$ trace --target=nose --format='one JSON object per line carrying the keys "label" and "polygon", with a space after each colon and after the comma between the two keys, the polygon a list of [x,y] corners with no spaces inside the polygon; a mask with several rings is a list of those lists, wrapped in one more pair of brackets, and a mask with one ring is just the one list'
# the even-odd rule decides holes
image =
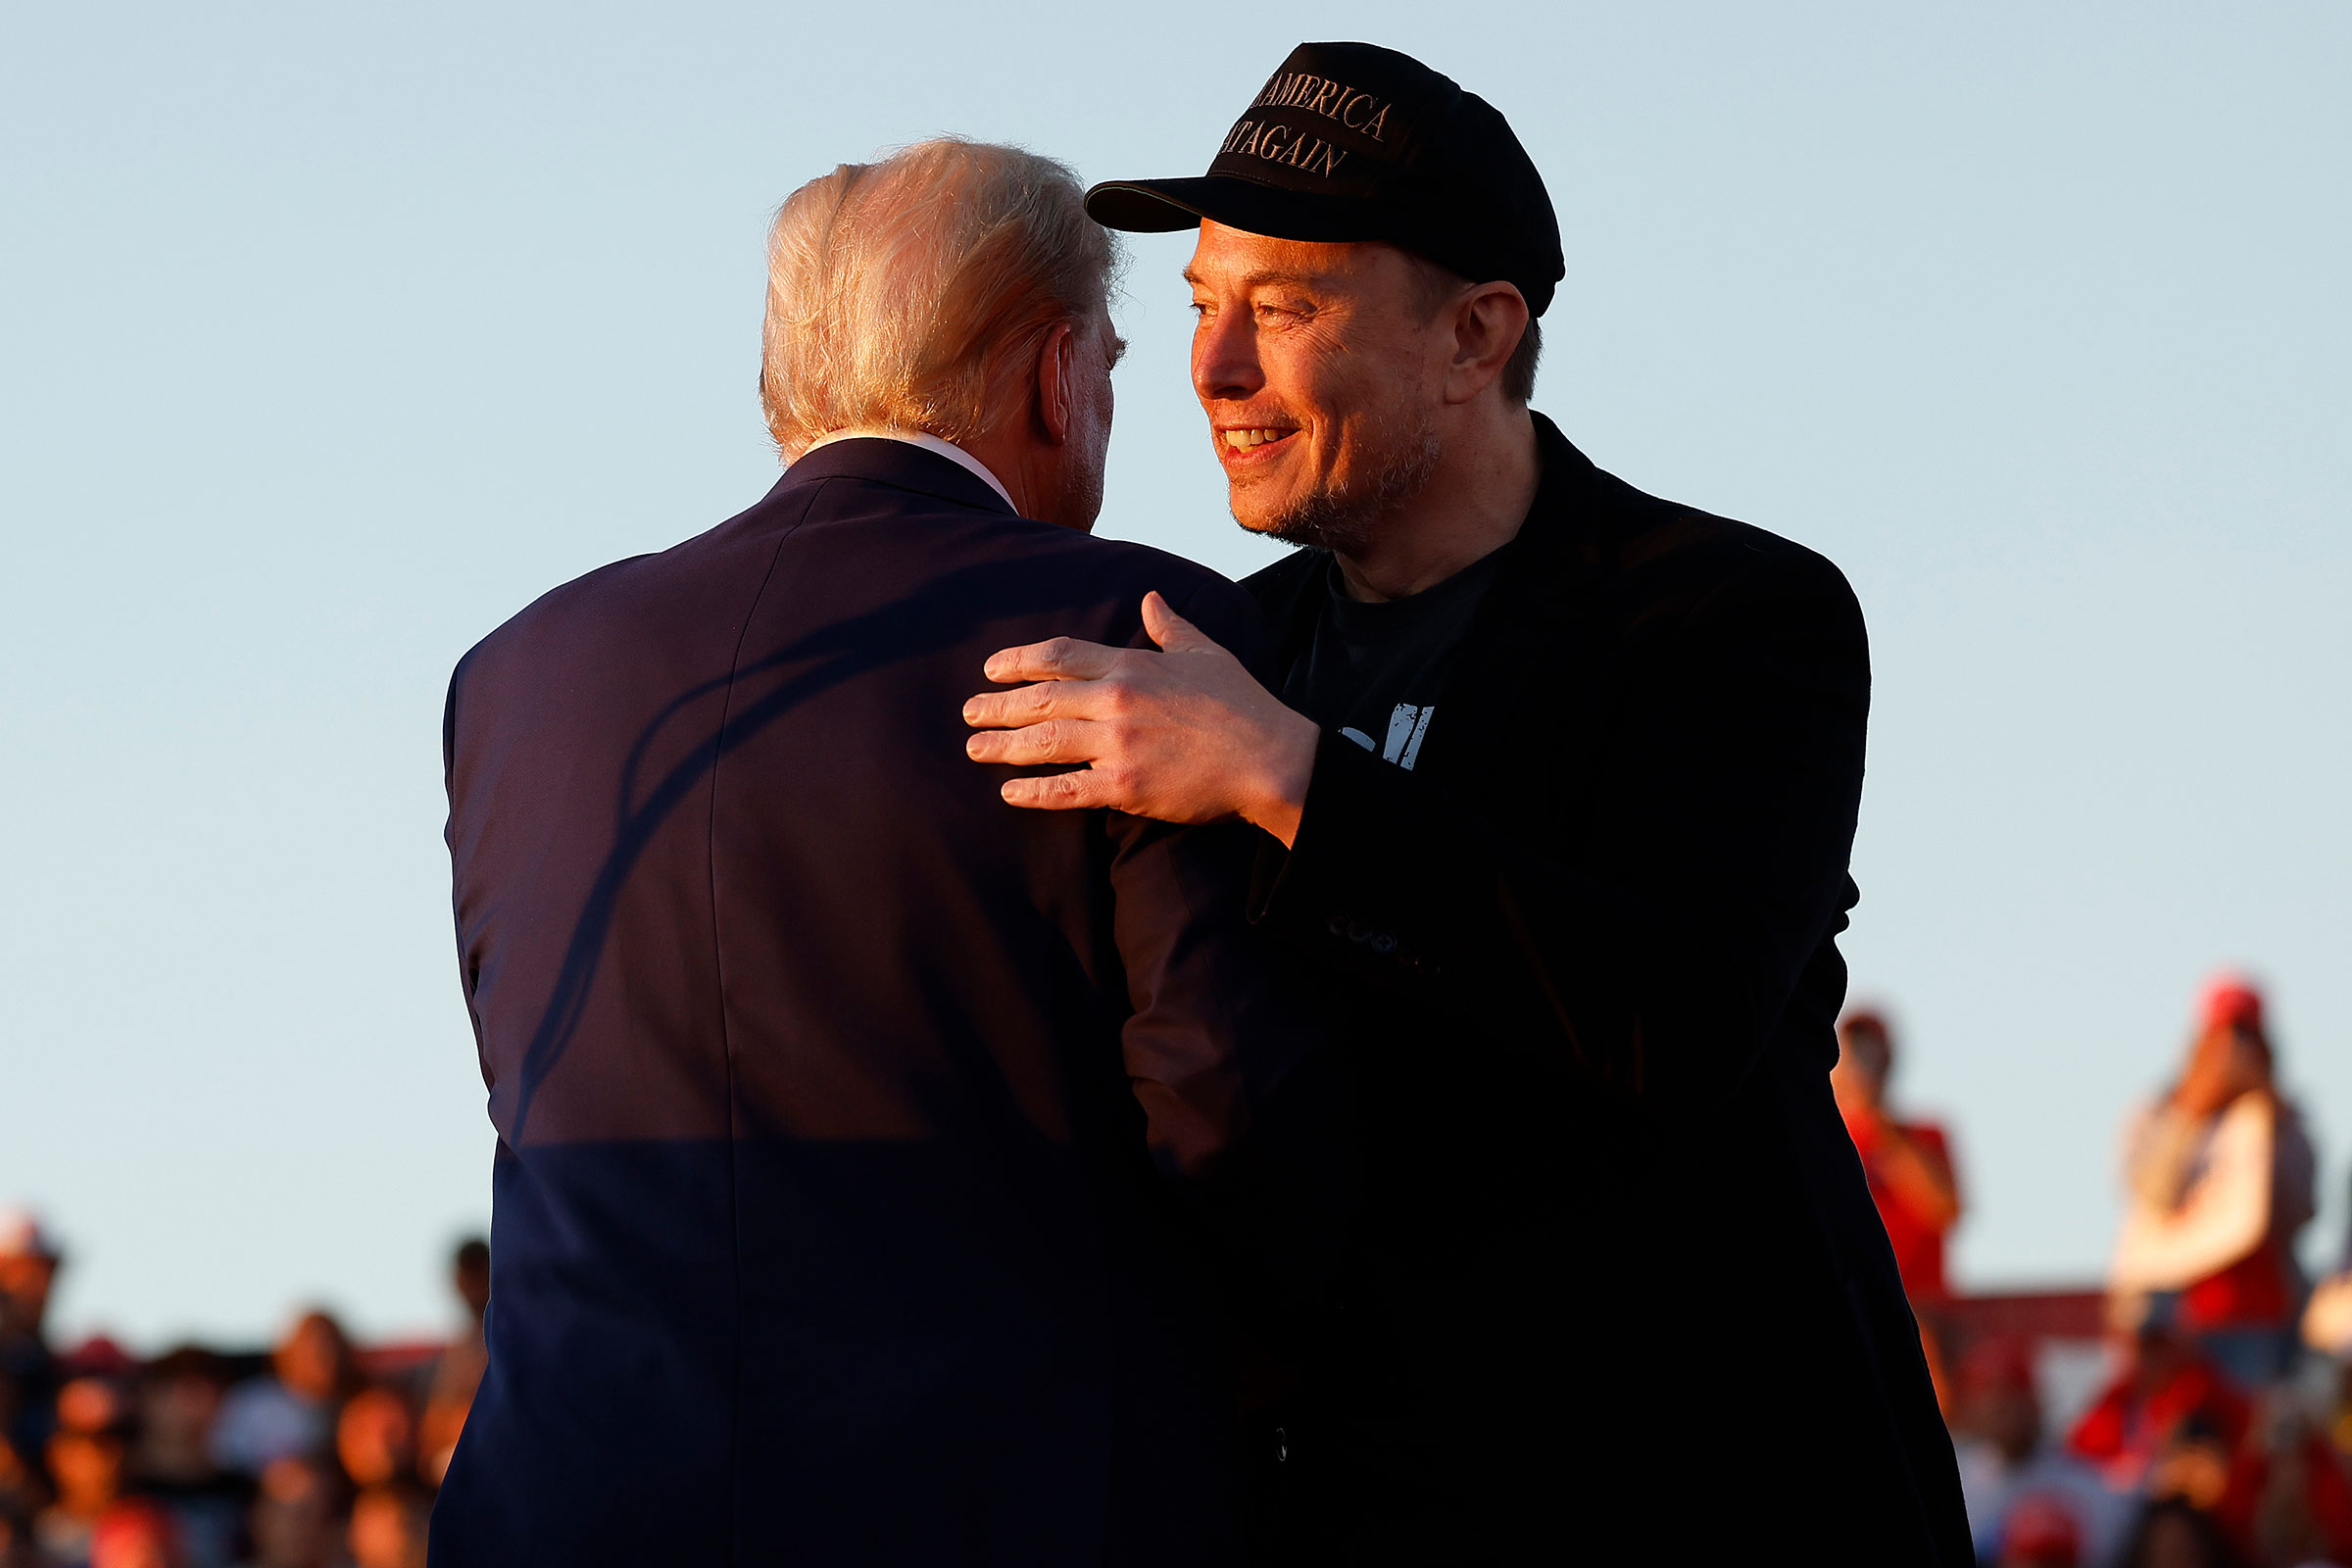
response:
{"label": "nose", "polygon": [[1266,382],[1255,349],[1255,322],[1249,309],[1203,314],[1196,327],[1191,366],[1196,394],[1204,405],[1220,401],[1243,401],[1256,394]]}

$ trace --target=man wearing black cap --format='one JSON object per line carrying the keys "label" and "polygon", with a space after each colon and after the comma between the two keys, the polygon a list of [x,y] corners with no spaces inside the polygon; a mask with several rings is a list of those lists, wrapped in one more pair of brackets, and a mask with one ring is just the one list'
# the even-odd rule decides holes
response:
{"label": "man wearing black cap", "polygon": [[1541,316],[1565,269],[1543,180],[1497,111],[1403,54],[1349,42],[1298,48],[1227,130],[1205,177],[1098,185],[1088,211],[1110,227],[1197,230],[1193,375],[1242,525],[1306,548],[1250,580],[1277,634],[1268,685],[1153,598],[1144,612],[1160,653],[1059,640],[997,654],[986,673],[1006,686],[967,705],[975,759],[1078,770],[1006,782],[1005,799],[1044,809],[1105,806],[1181,822],[1245,817],[1266,830],[1250,914],[1321,968],[1355,1069],[1358,1212],[1329,1311],[1296,1348],[1297,1379],[1264,1425],[1261,1493],[1280,1562],[1740,1561],[1781,1545],[1817,1562],[1961,1563],[1972,1560],[1952,1459],[1895,1267],[1827,1083],[1845,973],[1834,941],[1857,896],[1846,872],[1862,776],[1869,671],[1860,609],[1829,562],[1763,531],[1644,495],[1597,468],[1529,407]]}

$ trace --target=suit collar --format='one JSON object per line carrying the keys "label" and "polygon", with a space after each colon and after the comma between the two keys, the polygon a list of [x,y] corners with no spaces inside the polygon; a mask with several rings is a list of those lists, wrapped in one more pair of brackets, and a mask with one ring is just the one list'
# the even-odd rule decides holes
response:
{"label": "suit collar", "polygon": [[1538,492],[1520,531],[1509,544],[1497,576],[1452,662],[1441,700],[1447,710],[1421,761],[1446,774],[1461,760],[1499,742],[1545,645],[1561,637],[1572,598],[1602,572],[1604,548],[1593,499],[1599,471],[1544,415],[1533,415],[1543,467]]}
{"label": "suit collar", "polygon": [[1017,515],[1009,503],[987,482],[949,458],[910,443],[886,437],[857,436],[834,441],[808,451],[788,466],[779,488],[830,478],[851,477],[882,483],[1006,515]]}
{"label": "suit collar", "polygon": [[1600,569],[1603,543],[1597,533],[1592,498],[1599,471],[1545,415],[1533,413],[1541,465],[1539,489],[1519,533],[1503,548],[1507,553],[1503,576],[1513,587],[1503,598],[1532,597],[1560,589]]}

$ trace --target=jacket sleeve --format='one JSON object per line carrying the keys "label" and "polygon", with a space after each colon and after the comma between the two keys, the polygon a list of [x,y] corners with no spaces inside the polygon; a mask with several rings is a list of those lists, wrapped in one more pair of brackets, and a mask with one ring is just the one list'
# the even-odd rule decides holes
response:
{"label": "jacket sleeve", "polygon": [[[1257,834],[1244,824],[1178,827],[1111,811],[1107,813],[1114,942],[1125,972],[1131,1013],[1122,1027],[1122,1050],[1132,1090],[1146,1112],[1151,1150],[1163,1170],[1189,1177],[1204,1176],[1249,1135],[1314,1048],[1322,1033],[1298,975],[1243,917]],[[1239,589],[1219,579],[1169,597],[1176,610],[1249,662],[1256,665],[1264,634],[1255,607]]]}
{"label": "jacket sleeve", "polygon": [[1601,722],[1552,733],[1542,669],[1533,671],[1511,737],[1552,770],[1513,763],[1514,789],[1457,775],[1442,786],[1325,733],[1293,848],[1261,848],[1252,915],[1324,963],[1428,1004],[1642,1099],[1712,1100],[1732,1094],[1756,1059],[1824,937],[1841,928],[1853,896],[1846,873],[1861,786],[1869,688],[1867,642],[1858,605],[1837,568],[1807,552],[1752,553],[1752,559],[1682,604],[1669,624],[1637,627]]}

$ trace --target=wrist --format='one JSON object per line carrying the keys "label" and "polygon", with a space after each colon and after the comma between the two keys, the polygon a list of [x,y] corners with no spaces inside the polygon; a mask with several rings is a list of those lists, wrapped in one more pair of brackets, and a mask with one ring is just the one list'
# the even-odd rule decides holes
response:
{"label": "wrist", "polygon": [[1287,849],[1295,843],[1320,739],[1320,731],[1313,721],[1285,707],[1278,707],[1276,724],[1261,754],[1262,771],[1253,806],[1245,813],[1251,822],[1281,841]]}

